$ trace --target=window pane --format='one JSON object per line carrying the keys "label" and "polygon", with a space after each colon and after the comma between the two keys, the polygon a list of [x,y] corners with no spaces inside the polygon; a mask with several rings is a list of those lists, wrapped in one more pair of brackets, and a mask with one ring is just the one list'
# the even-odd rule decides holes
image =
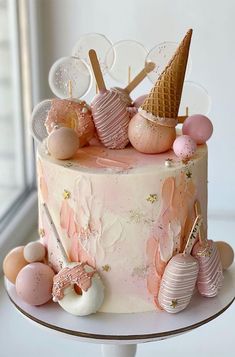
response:
{"label": "window pane", "polygon": [[26,145],[26,141],[24,123],[25,115],[23,108],[22,99],[24,95],[23,90],[21,53],[22,45],[20,38],[19,14],[17,6],[18,1],[10,0],[0,0],[0,223],[16,202],[25,192],[28,185],[27,176],[26,157],[24,153]]}

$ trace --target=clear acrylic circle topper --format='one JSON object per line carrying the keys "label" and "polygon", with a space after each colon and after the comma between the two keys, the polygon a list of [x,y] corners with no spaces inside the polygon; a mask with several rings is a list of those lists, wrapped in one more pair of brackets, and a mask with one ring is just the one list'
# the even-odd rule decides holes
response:
{"label": "clear acrylic circle topper", "polygon": [[183,88],[180,107],[179,111],[179,115],[185,115],[186,111],[186,108],[188,108],[188,115],[200,114],[204,115],[208,115],[210,111],[211,107],[211,98],[207,91],[204,87],[199,84],[192,81],[185,81]]}
{"label": "clear acrylic circle topper", "polygon": [[57,60],[52,66],[49,72],[49,85],[54,95],[61,99],[65,99],[71,96],[70,89],[72,87],[72,98],[76,99],[84,96],[87,94],[91,87],[92,78],[90,69],[88,65],[82,60],[76,57],[63,57]]}
{"label": "clear acrylic circle topper", "polygon": [[107,68],[105,64],[105,58],[107,53],[110,49],[112,46],[112,42],[103,35],[98,33],[90,33],[84,35],[79,38],[74,47],[72,51],[72,55],[79,58],[83,60],[90,66],[90,62],[88,53],[90,49],[95,49],[100,64],[101,70],[103,74],[107,73]]}
{"label": "clear acrylic circle topper", "polygon": [[131,40],[124,40],[116,43],[113,46],[108,52],[106,56],[106,63],[110,76],[116,81],[124,85],[129,84],[132,79],[145,67],[145,62],[147,54],[147,50],[143,45],[138,42]]}
{"label": "clear acrylic circle topper", "polygon": [[49,110],[50,112],[51,106],[51,99],[47,99],[39,103],[34,107],[31,117],[31,132],[34,139],[40,142],[42,142],[48,135],[45,125],[45,123]]}
{"label": "clear acrylic circle topper", "polygon": [[[152,72],[148,73],[148,76],[152,83],[155,83],[173,56],[176,51],[178,47],[178,43],[172,42],[164,42],[157,45],[149,51],[149,52],[146,58],[146,62],[152,62],[155,64],[155,68]],[[188,78],[190,74],[192,66],[192,62],[190,57],[189,55],[188,62],[185,77],[186,78]]]}

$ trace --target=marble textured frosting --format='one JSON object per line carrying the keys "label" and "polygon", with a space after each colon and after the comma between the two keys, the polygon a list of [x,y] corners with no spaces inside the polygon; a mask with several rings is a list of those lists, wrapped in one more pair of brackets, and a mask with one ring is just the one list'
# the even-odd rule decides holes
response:
{"label": "marble textured frosting", "polygon": [[[103,147],[85,147],[79,150],[75,158],[69,161],[58,161],[47,155],[42,144],[38,151],[39,215],[39,226],[42,242],[47,245],[49,252],[49,259],[53,267],[59,271],[61,258],[58,247],[52,237],[52,233],[43,214],[42,204],[46,202],[67,254],[72,261],[86,262],[97,270],[105,286],[105,299],[100,311],[107,312],[126,313],[156,310],[159,306],[158,297],[160,282],[167,263],[172,256],[183,251],[194,217],[194,202],[196,198],[200,201],[205,224],[207,220],[207,145],[198,146],[197,151],[192,160],[185,162],[180,161],[172,151],[157,155],[147,155],[139,153],[134,149],[129,147],[123,150],[110,150]],[[167,158],[170,165],[164,165]]]}

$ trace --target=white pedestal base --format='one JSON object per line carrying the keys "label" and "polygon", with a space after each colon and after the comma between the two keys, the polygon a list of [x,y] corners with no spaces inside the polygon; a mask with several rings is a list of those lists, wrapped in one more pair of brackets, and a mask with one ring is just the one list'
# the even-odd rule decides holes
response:
{"label": "white pedestal base", "polygon": [[66,312],[57,304],[52,302],[39,307],[31,306],[23,302],[16,293],[15,286],[6,279],[5,284],[8,295],[11,301],[22,315],[32,321],[38,326],[48,329],[57,333],[61,333],[61,336],[77,340],[102,344],[102,351],[103,357],[135,357],[138,343],[155,341],[164,339],[179,335],[201,326],[211,321],[220,315],[231,305],[235,298],[235,266],[225,272],[224,285],[217,298],[205,298],[197,294],[194,295],[190,304],[185,310],[178,314],[168,314],[164,312],[151,312],[131,314],[117,314],[99,313],[84,317],[78,317],[71,315]]}
{"label": "white pedestal base", "polygon": [[127,345],[115,345],[103,344],[102,347],[102,356],[105,357],[135,357],[137,349],[137,345],[133,344]]}

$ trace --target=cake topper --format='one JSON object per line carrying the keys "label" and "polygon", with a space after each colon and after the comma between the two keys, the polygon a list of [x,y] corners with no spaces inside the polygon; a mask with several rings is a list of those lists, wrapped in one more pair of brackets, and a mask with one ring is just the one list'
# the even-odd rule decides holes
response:
{"label": "cake topper", "polygon": [[[149,79],[154,83],[156,83],[156,82],[162,73],[177,50],[178,46],[178,43],[165,41],[159,44],[158,44],[149,51],[147,56],[146,59],[147,62],[150,61],[155,63],[156,65],[154,70],[148,74]],[[192,66],[192,62],[190,56],[189,54],[187,67],[186,69],[185,78],[188,78],[190,75]]]}
{"label": "cake topper", "polygon": [[87,33],[89,34],[85,34],[79,38],[74,47],[72,51],[72,55],[79,58],[80,59],[84,60],[89,67],[90,65],[89,54],[89,50],[92,49],[96,50],[97,55],[103,75],[106,73],[108,69],[105,62],[105,57],[108,52],[112,47],[112,43],[107,37],[102,34],[96,33]]}
{"label": "cake topper", "polygon": [[175,127],[177,123],[177,119],[183,86],[189,51],[192,33],[192,30],[189,30],[182,41],[173,57],[157,81],[155,85],[146,99],[139,109],[139,113],[134,116],[131,121],[129,127],[129,138],[133,146],[139,151],[146,153],[160,153],[170,149],[176,136]]}
{"label": "cake topper", "polygon": [[108,148],[113,149],[122,149],[128,144],[129,140],[127,135],[129,122],[130,120],[129,115],[126,109],[126,103],[122,99],[120,95],[115,91],[107,90],[100,67],[96,53],[92,48],[89,52],[89,55],[93,71],[95,77],[99,92],[93,100],[91,105],[94,123],[97,131],[98,136],[103,145]]}
{"label": "cake topper", "polygon": [[88,93],[91,86],[91,74],[89,66],[82,60],[76,57],[62,57],[55,62],[52,66],[49,72],[49,85],[53,93],[59,98],[64,99],[68,98],[68,84],[71,83],[73,90],[73,98],[80,98]]}
{"label": "cake topper", "polygon": [[135,77],[145,66],[147,51],[143,45],[136,41],[130,40],[123,40],[114,44],[109,50],[106,55],[105,59],[108,70],[109,75],[116,81],[123,84],[128,84],[127,80],[128,78],[128,71],[129,73],[129,78],[131,74],[131,78]]}
{"label": "cake topper", "polygon": [[128,84],[127,86],[123,88],[117,87],[111,88],[111,90],[115,90],[121,97],[124,102],[126,102],[126,105],[131,107],[132,101],[130,94],[146,77],[148,73],[152,71],[155,67],[155,64],[152,62],[148,62],[141,71],[131,80],[130,75],[130,71],[131,67],[129,65],[128,68]]}

